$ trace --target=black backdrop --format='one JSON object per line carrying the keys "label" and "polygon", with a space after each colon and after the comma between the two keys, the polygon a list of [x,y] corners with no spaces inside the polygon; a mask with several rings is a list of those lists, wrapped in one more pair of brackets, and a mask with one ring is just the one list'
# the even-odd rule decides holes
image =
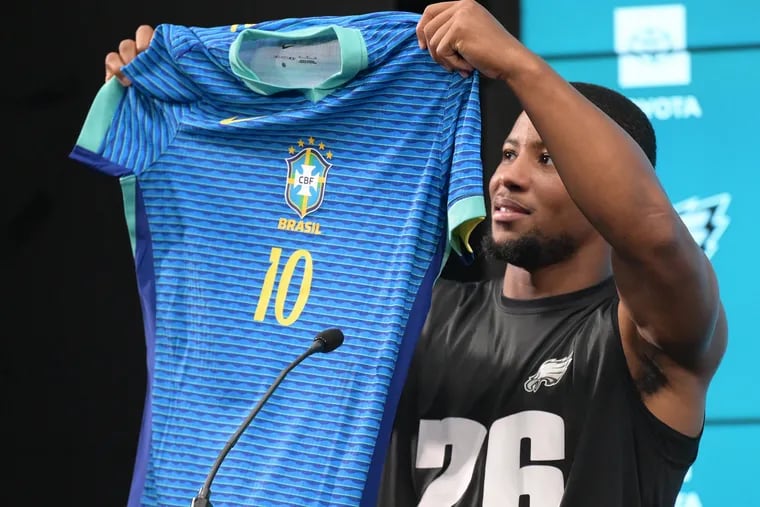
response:
{"label": "black backdrop", "polygon": [[[131,253],[123,217],[118,182],[67,159],[89,106],[103,80],[105,54],[131,35],[139,24],[171,23],[210,26],[295,16],[355,14],[383,10],[421,11],[428,2],[397,0],[340,0],[268,2],[244,1],[206,2],[151,1],[135,0],[125,5],[88,0],[75,3],[13,3],[1,37],[5,68],[1,94],[5,116],[4,152],[12,154],[3,165],[0,201],[2,232],[3,342],[1,355],[3,460],[6,466],[0,497],[9,505],[121,506],[126,505],[145,389],[145,351]],[[498,161],[502,139],[519,109],[503,84],[484,81],[482,88],[485,178]],[[467,269],[454,261],[443,272],[449,278],[470,279],[497,275],[502,268],[479,260]],[[519,35],[517,0],[503,1],[492,0],[483,2],[514,34]],[[474,239],[476,246],[483,229],[477,229]]]}

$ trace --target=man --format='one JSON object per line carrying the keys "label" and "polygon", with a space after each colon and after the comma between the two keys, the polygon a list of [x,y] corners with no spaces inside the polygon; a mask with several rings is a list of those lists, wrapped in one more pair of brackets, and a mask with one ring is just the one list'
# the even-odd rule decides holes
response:
{"label": "man", "polygon": [[[416,27],[420,47],[447,70],[466,74],[475,71],[488,78],[505,81],[524,108],[504,142],[502,160],[490,180],[491,228],[484,250],[508,264],[503,279],[467,284],[439,281],[399,407],[380,492],[382,506],[672,506],[686,472],[695,459],[703,427],[707,387],[726,349],[727,327],[714,270],[671,205],[654,173],[655,137],[648,120],[634,104],[614,91],[592,85],[567,82],[509,33],[474,0],[461,0],[428,5]],[[106,59],[107,78],[114,76],[126,82],[119,68],[149,43],[151,27],[140,27],[134,41],[125,42]]]}

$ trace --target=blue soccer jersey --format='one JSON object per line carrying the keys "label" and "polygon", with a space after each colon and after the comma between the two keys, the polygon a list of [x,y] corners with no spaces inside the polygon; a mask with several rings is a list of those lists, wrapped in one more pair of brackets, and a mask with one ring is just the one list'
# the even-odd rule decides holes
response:
{"label": "blue soccer jersey", "polygon": [[477,75],[466,78],[441,68],[416,43],[417,14],[386,12],[357,16],[286,19],[257,24],[206,28],[160,25],[149,48],[124,68],[134,85],[125,89],[114,79],[105,84],[93,102],[71,157],[120,179],[134,254],[144,319],[148,367],[148,389],[129,506],[187,506],[198,491],[221,449],[284,367],[307,349],[316,333],[331,326],[343,330],[346,343],[332,354],[311,356],[289,374],[227,456],[212,485],[214,506],[373,506],[398,398],[414,346],[429,308],[430,290],[450,251],[466,256],[470,231],[485,216],[480,153],[480,112]]}

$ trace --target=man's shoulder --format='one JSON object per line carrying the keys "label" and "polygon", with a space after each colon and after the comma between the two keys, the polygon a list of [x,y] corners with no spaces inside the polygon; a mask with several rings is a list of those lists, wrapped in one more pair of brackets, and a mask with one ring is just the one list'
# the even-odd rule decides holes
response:
{"label": "man's shoulder", "polygon": [[477,320],[481,318],[485,312],[491,311],[495,306],[495,295],[500,293],[501,283],[491,280],[463,281],[439,279],[434,286],[428,321],[432,321],[438,326],[443,324],[452,325],[473,319]]}
{"label": "man's shoulder", "polygon": [[500,280],[489,280],[461,281],[450,279],[439,278],[436,282],[433,288],[433,301],[439,301],[444,300],[450,304],[459,301],[469,299],[475,297],[481,298],[490,294],[495,290],[495,287],[500,287],[502,284]]}

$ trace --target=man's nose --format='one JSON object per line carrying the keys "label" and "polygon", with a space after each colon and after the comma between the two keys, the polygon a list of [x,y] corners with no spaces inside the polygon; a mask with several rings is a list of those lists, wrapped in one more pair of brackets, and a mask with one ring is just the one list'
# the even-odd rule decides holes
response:
{"label": "man's nose", "polygon": [[497,169],[493,176],[496,187],[504,187],[511,191],[517,191],[524,190],[528,187],[530,179],[530,171],[527,163],[523,160],[518,159],[508,164],[501,164]]}

